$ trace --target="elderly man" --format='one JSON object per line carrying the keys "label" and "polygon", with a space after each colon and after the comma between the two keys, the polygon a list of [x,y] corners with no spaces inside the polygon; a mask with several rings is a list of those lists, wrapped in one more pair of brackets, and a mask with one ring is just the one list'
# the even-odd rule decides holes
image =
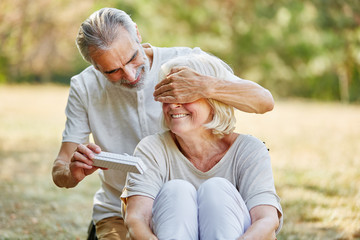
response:
{"label": "elderly man", "polygon": [[[253,82],[235,77],[231,79],[219,79],[201,75],[190,69],[180,67],[175,69],[160,83],[156,84],[160,67],[166,61],[177,56],[202,51],[198,48],[193,49],[184,47],[162,48],[155,47],[148,44],[141,44],[141,36],[136,25],[126,13],[120,10],[111,8],[104,8],[94,13],[82,23],[77,38],[77,45],[84,59],[92,64],[78,75],[72,77],[66,112],[67,119],[60,151],[53,165],[52,175],[54,183],[60,187],[72,188],[99,168],[92,165],[93,154],[102,151],[132,154],[135,147],[141,139],[160,130],[159,119],[161,112],[161,102],[191,102],[201,98],[212,98],[230,105],[244,112],[264,113],[273,109],[273,98],[269,91]],[[126,233],[121,213],[121,202],[119,198],[126,178],[126,172],[110,170],[100,170],[101,187],[94,196],[93,219],[96,225],[97,238],[102,239],[125,239]],[[91,133],[96,143],[86,144]]]}

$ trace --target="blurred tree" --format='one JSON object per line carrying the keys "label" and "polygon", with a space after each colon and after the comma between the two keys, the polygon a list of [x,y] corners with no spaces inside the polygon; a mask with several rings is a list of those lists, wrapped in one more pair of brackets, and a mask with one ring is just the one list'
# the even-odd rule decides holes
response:
{"label": "blurred tree", "polygon": [[6,71],[6,82],[32,81],[41,82],[49,82],[53,74],[71,70],[72,66],[70,63],[76,49],[74,41],[78,28],[79,24],[74,25],[74,22],[80,22],[87,16],[92,5],[92,1],[86,0],[77,1],[77,7],[75,8],[72,1],[68,0],[58,1],[38,0],[34,2],[26,0],[2,0],[0,4],[0,20],[2,23],[0,28],[1,58],[5,64],[5,68],[0,68],[1,72]]}
{"label": "blurred tree", "polygon": [[39,82],[53,81],[59,78],[66,78],[79,71],[87,65],[80,57],[74,42],[80,23],[93,11],[103,7],[116,7],[129,13],[138,25],[144,41],[157,46],[197,46],[220,57],[230,64],[238,76],[256,81],[268,88],[278,97],[303,97],[328,100],[360,101],[360,0],[298,0],[288,1],[282,0],[248,1],[226,0],[209,0],[205,2],[200,0],[152,0],[77,0],[76,5],[70,0],[56,1],[40,0],[32,2],[25,0],[1,0],[0,5],[0,41],[1,45],[0,58],[0,82],[13,82],[35,80]]}
{"label": "blurred tree", "polygon": [[[316,22],[318,26],[322,29],[324,36],[322,38],[329,41],[324,41],[324,45],[332,52],[328,56],[332,59],[332,69],[337,74],[339,82],[340,97],[342,101],[348,102],[350,99],[350,88],[353,83],[354,76],[356,73],[355,69],[359,70],[360,64],[360,34],[360,2],[357,0],[348,0],[344,1],[334,0],[318,0],[313,2],[319,12],[319,16]],[[359,88],[358,97],[360,94],[360,90]],[[356,81],[360,81],[358,77]]]}
{"label": "blurred tree", "polygon": [[[211,52],[225,60],[232,66],[238,75],[258,82],[267,87],[276,95],[283,97],[295,96],[334,100],[339,99],[355,101],[360,101],[360,95],[358,72],[360,61],[358,12],[358,1],[278,1],[271,0],[256,2],[229,0],[210,0],[205,2],[198,0],[185,0],[180,2],[175,0],[162,1],[158,0],[150,3],[142,3],[136,6],[141,17],[135,19],[140,26],[143,36],[155,45],[166,46],[180,45],[195,46],[201,46],[205,50]],[[339,31],[335,30],[340,23]],[[345,34],[347,37],[338,37]],[[348,76],[351,71],[353,76]]]}

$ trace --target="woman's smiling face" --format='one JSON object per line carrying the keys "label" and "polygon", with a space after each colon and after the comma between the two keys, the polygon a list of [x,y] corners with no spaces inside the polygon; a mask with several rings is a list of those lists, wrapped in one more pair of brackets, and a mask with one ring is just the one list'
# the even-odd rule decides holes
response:
{"label": "woman's smiling face", "polygon": [[163,103],[163,111],[165,122],[168,128],[175,134],[180,135],[186,133],[195,133],[194,130],[204,129],[203,125],[211,121],[212,119],[212,109],[210,105],[206,99],[199,99],[199,100],[189,103],[180,104],[176,103]]}

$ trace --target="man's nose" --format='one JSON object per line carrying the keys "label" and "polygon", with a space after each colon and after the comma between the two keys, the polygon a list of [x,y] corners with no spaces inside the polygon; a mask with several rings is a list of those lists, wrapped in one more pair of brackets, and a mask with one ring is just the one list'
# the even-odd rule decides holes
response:
{"label": "man's nose", "polygon": [[130,84],[131,83],[136,81],[136,68],[133,68],[129,66],[125,66],[125,68],[123,70],[124,77],[123,78],[127,80]]}

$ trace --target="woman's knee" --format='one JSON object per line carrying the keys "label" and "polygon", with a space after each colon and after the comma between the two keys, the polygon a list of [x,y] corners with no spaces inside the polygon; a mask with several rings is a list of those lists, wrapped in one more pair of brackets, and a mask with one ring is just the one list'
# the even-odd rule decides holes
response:
{"label": "woman's knee", "polygon": [[182,205],[181,201],[182,202],[196,201],[196,197],[197,193],[195,187],[190,183],[184,180],[176,179],[172,180],[165,183],[156,197],[155,200],[154,204],[158,204],[158,202],[162,203],[165,202],[172,203],[178,205],[178,204]]}
{"label": "woman's knee", "polygon": [[219,196],[220,192],[223,191],[228,188],[234,188],[234,187],[227,179],[219,177],[215,177],[210,179],[209,179],[200,185],[198,192],[200,194],[214,194],[217,196]]}
{"label": "woman's knee", "polygon": [[178,179],[173,179],[175,180],[171,180],[165,183],[161,189],[162,192],[166,192],[166,193],[174,195],[179,195],[177,194],[183,195],[187,193],[193,194],[196,193],[196,190],[194,186],[190,183],[184,180]]}
{"label": "woman's knee", "polygon": [[218,188],[220,186],[232,184],[226,179],[221,177],[214,177],[207,180],[203,183],[201,185],[199,189],[202,188]]}
{"label": "woman's knee", "polygon": [[[183,180],[172,180],[166,183],[165,183],[155,199],[152,211],[153,219],[152,217],[153,231],[160,239],[183,239],[180,237],[189,235],[193,236],[197,236],[198,232],[197,221],[197,213],[196,190],[194,186],[188,182]],[[184,239],[196,239],[191,237]]]}
{"label": "woman's knee", "polygon": [[243,201],[238,191],[232,183],[224,178],[216,177],[210,179],[206,181],[199,187],[198,192],[198,204],[204,203],[207,207],[214,205],[218,207],[223,204],[227,204],[228,202],[237,201]]}

